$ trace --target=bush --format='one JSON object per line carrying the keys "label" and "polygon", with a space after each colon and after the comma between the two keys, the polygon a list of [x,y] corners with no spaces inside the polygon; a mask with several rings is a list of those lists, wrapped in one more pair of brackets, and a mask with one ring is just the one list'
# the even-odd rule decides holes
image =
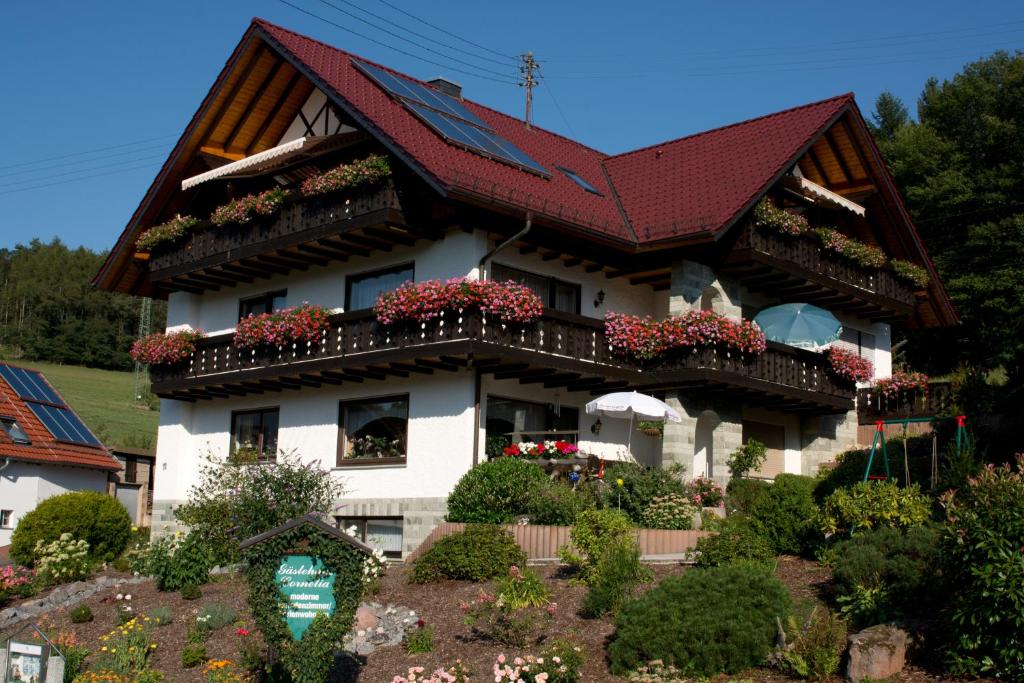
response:
{"label": "bush", "polygon": [[684,486],[683,491],[683,495],[701,507],[720,507],[724,506],[724,492],[719,484],[709,477],[699,476],[687,482]]}
{"label": "bush", "polygon": [[734,451],[727,460],[727,465],[733,478],[743,478],[748,472],[759,470],[767,457],[767,448],[763,443],[755,439],[748,439],[746,443]]}
{"label": "bush", "polygon": [[749,519],[739,515],[732,515],[723,520],[716,535],[699,538],[696,545],[697,557],[695,563],[697,567],[715,567],[740,562],[771,563],[775,556],[771,547],[763,537],[755,531]]}
{"label": "bush", "polygon": [[538,484],[532,493],[526,511],[533,524],[570,526],[574,524],[580,514],[595,507],[595,501],[593,497],[577,491],[562,483],[547,480]]}
{"label": "bush", "polygon": [[87,605],[81,604],[70,610],[69,615],[72,623],[78,624],[90,622],[93,620],[94,616],[90,608]]}
{"label": "bush", "polygon": [[607,509],[589,511],[580,515],[570,532],[572,549],[564,547],[558,551],[563,561],[578,568],[582,573],[584,581],[589,581],[605,551],[623,539],[632,539],[634,528],[629,518],[624,512]]}
{"label": "bush", "polygon": [[479,582],[506,575],[512,565],[525,566],[527,559],[525,553],[516,543],[508,531],[497,525],[471,524],[464,531],[441,539],[415,561],[410,579],[414,583],[426,583],[447,579]]}
{"label": "bush", "polygon": [[181,587],[180,592],[182,599],[187,600],[196,600],[202,598],[202,592],[199,586],[193,583],[189,583]]}
{"label": "bush", "polygon": [[88,542],[81,540],[75,540],[69,532],[61,535],[59,539],[48,543],[41,540],[37,542],[33,552],[38,569],[38,576],[45,584],[55,584],[75,581],[86,577],[90,572],[93,564],[90,558]]}
{"label": "bush", "polygon": [[190,643],[185,645],[181,652],[181,666],[186,669],[195,668],[203,664],[209,659],[205,645],[200,643]]}
{"label": "bush", "polygon": [[642,564],[639,548],[635,540],[629,537],[619,537],[602,554],[589,581],[589,588],[582,605],[582,612],[585,617],[596,618],[609,613],[615,614],[625,602],[631,598],[639,585],[652,578],[651,572]]}
{"label": "bush", "polygon": [[811,523],[817,511],[813,493],[817,482],[814,478],[791,474],[780,474],[775,479],[773,484],[759,498],[752,511],[751,518],[754,528],[769,544],[776,554],[799,554],[810,549],[814,543],[814,530]]}
{"label": "bush", "polygon": [[205,634],[218,630],[234,622],[238,618],[238,613],[232,608],[222,604],[214,603],[201,608],[196,618],[196,628],[200,633]]}
{"label": "bush", "polygon": [[201,585],[209,581],[209,573],[213,566],[213,559],[211,551],[205,540],[197,532],[193,531],[183,537],[180,533],[166,537],[150,545],[146,566],[148,574],[154,577],[156,588],[161,591],[176,591],[189,584]]}
{"label": "bush", "polygon": [[86,541],[89,546],[91,560],[109,561],[120,555],[126,547],[131,529],[131,521],[123,506],[113,497],[90,491],[79,491],[54,496],[43,501],[33,510],[22,516],[11,538],[10,557],[18,564],[33,566],[36,559],[33,554],[36,544],[40,541],[48,543],[59,539],[62,534],[69,533],[72,537]]}
{"label": "bush", "polygon": [[329,471],[322,469],[319,462],[303,463],[294,453],[280,453],[275,463],[238,466],[209,456],[201,471],[201,481],[190,490],[187,503],[175,509],[176,518],[204,540],[210,551],[213,566],[237,563],[240,559],[239,542],[283,524],[288,520],[312,513],[327,513],[344,492],[341,484]]}
{"label": "bush", "polygon": [[831,611],[812,608],[802,623],[792,616],[785,622],[786,626],[783,632],[786,642],[782,643],[772,655],[769,661],[784,673],[816,681],[825,681],[838,671],[847,642],[847,631],[845,622]]}
{"label": "bush", "polygon": [[641,513],[640,518],[641,525],[646,528],[677,530],[692,529],[694,516],[701,512],[697,506],[686,499],[680,494],[671,493],[664,496],[654,498]]}
{"label": "bush", "polygon": [[768,481],[753,479],[731,479],[727,486],[726,493],[726,506],[729,513],[751,514],[759,499],[765,495],[770,485]]}
{"label": "bush", "polygon": [[940,602],[941,588],[939,534],[936,529],[921,526],[905,530],[882,528],[865,531],[837,544],[832,554],[833,576],[837,599],[845,614],[859,627],[880,623],[916,613],[923,608]]}
{"label": "bush", "polygon": [[881,527],[906,528],[923,524],[930,517],[931,505],[929,499],[921,493],[916,484],[903,489],[894,483],[886,481],[859,482],[850,488],[837,490],[826,498],[817,517],[817,527],[826,534],[853,533],[867,529]]}
{"label": "bush", "polygon": [[791,601],[785,586],[762,568],[751,564],[736,564],[714,568],[690,570],[681,576],[667,578],[656,587],[624,607],[615,622],[616,630],[607,651],[613,672],[623,675],[652,660],[661,660],[666,664],[678,667],[688,676],[711,676],[721,673],[735,673],[762,663],[771,650],[777,630],[776,619],[787,619]]}
{"label": "bush", "polygon": [[1009,465],[986,468],[963,489],[945,494],[942,499],[947,518],[942,547],[950,585],[956,587],[951,604],[950,614],[956,637],[949,649],[949,660],[954,672],[972,675],[983,674],[1012,679],[1019,678],[1024,668],[1024,612],[1020,609],[1024,596],[1024,572],[1021,568],[1021,549],[1024,545],[1024,455],[1017,455],[1016,470]]}
{"label": "bush", "polygon": [[[836,490],[851,487],[862,482],[870,452],[870,448],[850,450],[836,456],[836,467],[822,470],[819,483],[815,491],[815,496],[819,504]],[[908,437],[906,441],[907,454],[911,482],[925,482],[929,480],[931,468],[932,439],[930,435]],[[884,454],[880,451],[875,454],[872,466],[872,474],[879,474],[885,471],[884,457],[888,458],[891,472],[899,478],[899,485],[904,486],[908,483],[902,481],[904,469],[903,456],[903,440],[899,438],[887,439],[888,453]],[[941,434],[940,443],[944,441]]]}
{"label": "bush", "polygon": [[619,509],[626,513],[635,523],[640,524],[642,511],[656,498],[673,494],[684,495],[684,486],[682,482],[684,467],[678,464],[668,468],[646,468],[632,463],[618,462],[609,465],[606,469],[603,481],[596,481],[588,486],[591,492],[598,500],[598,507]]}
{"label": "bush", "polygon": [[511,522],[515,516],[525,514],[529,511],[532,492],[548,482],[548,477],[536,464],[515,458],[503,457],[477,465],[463,475],[448,498],[448,521],[457,522],[500,524]]}
{"label": "bush", "polygon": [[151,619],[158,627],[167,626],[173,622],[173,613],[170,608],[163,606],[158,606],[151,610],[148,615]]}
{"label": "bush", "polygon": [[404,637],[405,653],[409,655],[430,653],[434,651],[433,633],[432,629],[423,619],[419,619],[416,624],[416,628],[411,630],[407,630]]}

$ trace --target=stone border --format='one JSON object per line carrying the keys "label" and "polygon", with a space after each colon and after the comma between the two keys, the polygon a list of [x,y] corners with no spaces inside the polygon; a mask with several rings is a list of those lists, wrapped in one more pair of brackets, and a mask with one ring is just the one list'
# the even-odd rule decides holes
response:
{"label": "stone border", "polygon": [[150,581],[151,577],[116,578],[109,576],[100,576],[92,580],[76,582],[57,586],[42,598],[26,601],[19,605],[0,611],[0,630],[44,613],[73,606],[98,593],[121,585],[136,584]]}

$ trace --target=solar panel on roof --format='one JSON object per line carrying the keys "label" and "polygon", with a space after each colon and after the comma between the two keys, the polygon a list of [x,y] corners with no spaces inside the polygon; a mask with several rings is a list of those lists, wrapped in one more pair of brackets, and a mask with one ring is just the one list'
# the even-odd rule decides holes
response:
{"label": "solar panel on roof", "polygon": [[354,64],[372,80],[396,98],[416,116],[448,141],[484,155],[545,176],[549,175],[548,171],[519,148],[496,134],[493,129],[454,98],[423,85],[396,76],[376,67],[354,60]]}
{"label": "solar panel on roof", "polygon": [[19,398],[52,403],[62,405],[65,403],[48,384],[39,372],[11,366],[0,364],[0,374],[17,394]]}
{"label": "solar panel on roof", "polygon": [[92,434],[75,414],[68,409],[44,404],[30,402],[27,405],[53,436],[56,440],[92,446],[101,446],[100,442]]}

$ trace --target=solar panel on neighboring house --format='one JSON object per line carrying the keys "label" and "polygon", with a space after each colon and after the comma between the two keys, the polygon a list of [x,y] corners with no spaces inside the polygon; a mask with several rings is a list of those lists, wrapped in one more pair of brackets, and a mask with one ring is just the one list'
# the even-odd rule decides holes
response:
{"label": "solar panel on neighboring house", "polygon": [[353,64],[378,85],[397,99],[411,112],[447,141],[483,155],[543,176],[551,175],[546,169],[517,147],[495,133],[493,129],[456,99],[422,84],[407,80],[365,63],[353,59]]}
{"label": "solar panel on neighboring house", "polygon": [[71,443],[97,447],[103,446],[100,442],[48,383],[39,372],[31,370],[0,364],[0,375],[26,404],[56,440]]}

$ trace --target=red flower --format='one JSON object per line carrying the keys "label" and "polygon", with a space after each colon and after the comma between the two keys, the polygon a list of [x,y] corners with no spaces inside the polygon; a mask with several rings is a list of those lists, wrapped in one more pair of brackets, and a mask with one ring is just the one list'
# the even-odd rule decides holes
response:
{"label": "red flower", "polygon": [[242,627],[240,627],[236,630],[236,634],[243,637],[246,637],[250,635],[250,631]]}
{"label": "red flower", "polygon": [[299,342],[317,343],[321,340],[324,332],[330,328],[328,319],[330,312],[323,307],[305,303],[300,306],[258,315],[251,315],[239,321],[236,327],[233,344],[239,348],[251,348],[262,345],[281,346]]}
{"label": "red flower", "polygon": [[543,302],[530,288],[511,281],[507,282],[483,281],[458,278],[444,282],[433,280],[416,283],[406,282],[393,291],[382,294],[375,304],[374,309],[379,322],[388,325],[403,321],[423,322],[439,316],[443,311],[461,311],[474,308],[506,322],[528,323],[537,319],[543,311]]}

